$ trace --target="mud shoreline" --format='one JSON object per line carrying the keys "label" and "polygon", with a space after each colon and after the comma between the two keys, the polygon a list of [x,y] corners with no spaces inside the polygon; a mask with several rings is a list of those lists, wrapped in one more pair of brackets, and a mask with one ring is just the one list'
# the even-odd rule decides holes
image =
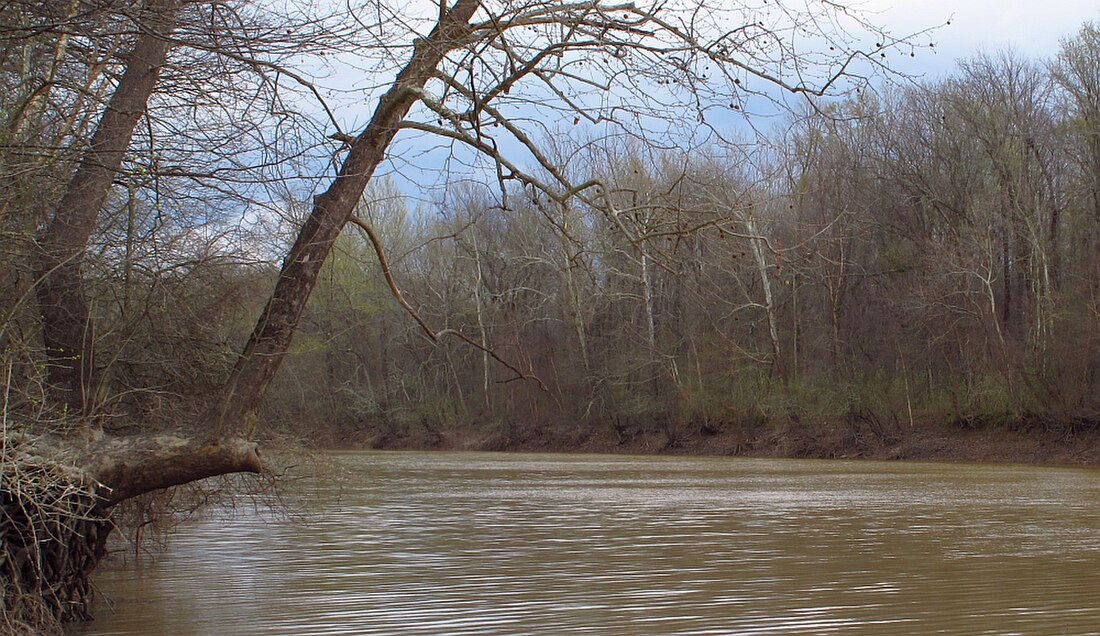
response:
{"label": "mud shoreline", "polygon": [[444,450],[604,454],[732,456],[786,458],[854,459],[1033,464],[1075,466],[1100,466],[1100,426],[1081,418],[1056,422],[1026,419],[993,425],[971,421],[894,427],[886,430],[863,422],[813,426],[791,425],[757,428],[695,424],[672,427],[607,427],[583,429],[562,426],[527,429],[506,426],[476,427],[443,432],[420,428],[385,434],[364,430],[322,444],[333,449]]}

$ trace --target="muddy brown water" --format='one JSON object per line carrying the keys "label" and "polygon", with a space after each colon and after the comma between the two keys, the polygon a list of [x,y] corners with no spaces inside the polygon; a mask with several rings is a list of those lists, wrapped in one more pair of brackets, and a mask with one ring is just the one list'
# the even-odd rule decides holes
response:
{"label": "muddy brown water", "polygon": [[649,634],[1100,634],[1100,470],[1004,466],[734,459],[418,453],[350,453],[335,455],[345,477],[314,480],[303,485],[314,499],[314,517],[286,520],[243,509],[185,524],[165,554],[142,567],[108,565],[98,575],[98,586],[112,607],[99,607],[98,620],[70,631],[81,636],[170,634],[180,636],[246,635]]}

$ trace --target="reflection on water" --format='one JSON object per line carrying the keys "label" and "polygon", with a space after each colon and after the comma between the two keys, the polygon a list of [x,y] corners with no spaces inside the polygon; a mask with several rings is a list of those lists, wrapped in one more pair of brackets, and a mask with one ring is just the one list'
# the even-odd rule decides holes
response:
{"label": "reflection on water", "polygon": [[310,485],[321,511],[315,519],[289,521],[238,513],[231,519],[209,519],[185,527],[165,556],[139,570],[107,567],[98,577],[99,590],[113,601],[114,612],[100,608],[98,621],[72,631],[80,635],[561,634],[1099,634],[1100,622],[1100,472],[1084,470],[884,463],[820,462],[703,458],[647,458],[397,453],[339,454],[352,476],[338,485],[330,479]]}

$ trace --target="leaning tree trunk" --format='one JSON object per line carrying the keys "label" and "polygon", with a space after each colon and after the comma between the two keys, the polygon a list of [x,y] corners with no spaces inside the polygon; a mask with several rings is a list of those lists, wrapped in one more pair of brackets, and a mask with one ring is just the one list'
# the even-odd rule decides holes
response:
{"label": "leaning tree trunk", "polygon": [[82,265],[88,243],[114,180],[120,169],[135,128],[143,115],[171,46],[170,34],[176,29],[182,0],[149,0],[138,20],[138,36],[126,62],[125,70],[95,130],[88,147],[38,242],[40,249],[36,293],[42,320],[48,379],[55,395],[71,414],[88,415],[94,408],[97,389],[94,355],[94,327],[84,293]]}
{"label": "leaning tree trunk", "polygon": [[334,181],[327,191],[315,197],[313,208],[283,264],[277,284],[220,398],[206,417],[218,431],[242,430],[250,433],[262,397],[286,354],[303,310],[324,263],[337,237],[348,222],[401,123],[447,53],[464,44],[470,30],[469,23],[480,4],[479,0],[458,0],[427,37],[417,40],[410,60],[381,99],[364,131],[351,142],[349,152]]}

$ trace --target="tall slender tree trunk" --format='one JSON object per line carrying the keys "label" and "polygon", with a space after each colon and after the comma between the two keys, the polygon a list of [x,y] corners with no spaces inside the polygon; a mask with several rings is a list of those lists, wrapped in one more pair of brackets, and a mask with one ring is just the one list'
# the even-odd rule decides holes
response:
{"label": "tall slender tree trunk", "polygon": [[801,360],[800,361],[801,347],[801,338],[802,336],[800,322],[799,292],[800,286],[800,276],[796,272],[792,277],[791,308],[791,353],[790,376],[793,381],[797,382],[799,379]]}
{"label": "tall slender tree trunk", "polygon": [[491,373],[486,322],[484,315],[485,311],[482,293],[484,282],[484,276],[481,255],[475,232],[472,234],[473,238],[472,250],[474,255],[476,276],[474,287],[474,297],[477,323],[479,331],[480,345],[482,353],[482,384],[483,400],[487,413],[492,411],[491,388]]}
{"label": "tall slender tree trunk", "polygon": [[573,250],[567,236],[571,230],[571,223],[570,206],[564,204],[562,208],[561,226],[565,235],[560,237],[563,262],[562,275],[564,279],[567,298],[567,304],[566,311],[576,335],[586,383],[591,367],[589,350],[580,295],[575,273],[576,264],[580,259],[581,255],[579,250]]}
{"label": "tall slender tree trunk", "polygon": [[1010,228],[1004,227],[1001,246],[1002,288],[1003,292],[1002,305],[1002,332],[1012,334],[1012,322],[1014,317],[1013,306],[1013,254],[1011,246]]}
{"label": "tall slender tree trunk", "polygon": [[749,242],[763,290],[765,302],[764,307],[768,324],[769,341],[772,351],[772,372],[782,379],[785,375],[781,351],[781,343],[779,337],[778,324],[773,291],[768,271],[769,267],[764,250],[766,243],[765,237],[759,233],[755,218],[750,211],[742,220],[750,237]]}
{"label": "tall slender tree trunk", "polygon": [[586,329],[580,295],[573,266],[569,262],[568,256],[564,274],[567,297],[567,310],[572,327],[577,339],[578,347],[584,373],[587,378],[591,368],[590,356]]}
{"label": "tall slender tree trunk", "polygon": [[651,269],[647,252],[642,248],[640,260],[640,269],[644,309],[644,317],[646,333],[646,339],[651,358],[656,358],[657,350],[654,309]]}
{"label": "tall slender tree trunk", "polygon": [[1090,129],[1086,133],[1088,137],[1087,145],[1090,151],[1092,180],[1091,189],[1091,196],[1093,207],[1093,222],[1100,229],[1100,108],[1092,109],[1088,111],[1093,115]]}

